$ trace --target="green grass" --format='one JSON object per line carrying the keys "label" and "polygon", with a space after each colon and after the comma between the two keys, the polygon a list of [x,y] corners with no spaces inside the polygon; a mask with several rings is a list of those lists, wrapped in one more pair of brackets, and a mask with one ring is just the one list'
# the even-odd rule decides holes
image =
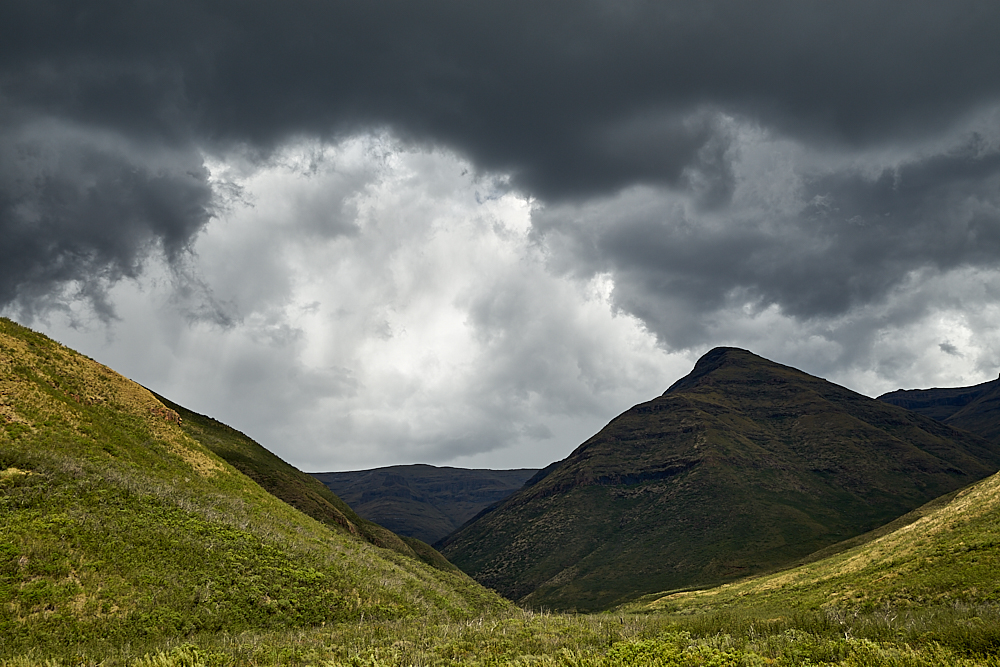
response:
{"label": "green grass", "polygon": [[[209,634],[312,627],[347,621],[415,618],[444,620],[474,617],[509,604],[456,570],[445,571],[425,564],[435,556],[427,546],[420,555],[398,538],[386,549],[371,543],[374,530],[317,521],[278,499],[195,438],[178,423],[178,414],[136,384],[40,335],[0,319],[0,657],[35,651],[55,655],[69,647],[83,654],[103,655],[119,646]],[[333,495],[307,477],[322,494]]]}
{"label": "green grass", "polygon": [[376,546],[393,550],[410,557],[417,558],[434,567],[455,572],[455,567],[428,545],[412,538],[402,538],[384,527],[360,517],[344,502],[328,488],[312,476],[295,468],[241,432],[210,417],[196,413],[154,393],[161,403],[177,412],[182,419],[180,425],[186,434],[254,481],[271,494],[307,515],[339,531],[355,535]]}
{"label": "green grass", "polygon": [[67,649],[51,653],[31,652],[0,662],[0,667],[75,665],[183,666],[290,665],[366,666],[521,665],[598,667],[695,666],[737,667],[773,665],[783,667],[818,665],[910,667],[1000,665],[996,645],[997,609],[958,609],[947,615],[902,617],[882,611],[842,617],[816,613],[766,620],[749,614],[731,613],[679,619],[661,615],[638,616],[629,614],[568,615],[510,611],[463,621],[424,622],[405,620],[342,623],[319,628],[230,634],[199,635],[157,643],[134,643],[100,654]]}
{"label": "green grass", "polygon": [[920,615],[945,613],[941,610],[988,608],[1000,604],[1000,581],[995,574],[1000,570],[1000,475],[994,475],[952,496],[949,502],[934,501],[914,522],[902,522],[900,528],[828,557],[774,574],[746,579],[712,589],[650,595],[626,608],[671,614],[701,615],[744,609],[751,605],[762,616],[779,616],[791,612],[865,613],[888,609],[904,614],[914,610]]}

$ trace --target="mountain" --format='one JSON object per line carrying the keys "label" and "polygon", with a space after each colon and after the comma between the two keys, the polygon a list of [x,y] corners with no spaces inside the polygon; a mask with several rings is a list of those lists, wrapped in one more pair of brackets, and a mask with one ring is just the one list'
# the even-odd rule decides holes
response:
{"label": "mountain", "polygon": [[969,387],[920,389],[916,390],[899,390],[878,396],[878,400],[902,407],[976,434],[1000,446],[1000,379]]}
{"label": "mountain", "polygon": [[434,550],[414,540],[411,544],[360,518],[321,484],[284,463],[238,431],[167,402],[104,366],[6,319],[0,319],[0,646],[5,654],[79,645],[82,655],[160,638],[298,628],[365,619],[460,619],[507,607],[507,603],[448,566]]}
{"label": "mountain", "polygon": [[[969,487],[939,498],[874,532],[856,538],[857,545],[837,545],[838,553],[771,575],[750,578],[714,589],[657,595],[625,606],[626,610],[683,614],[729,611],[750,607],[761,616],[825,608],[832,616],[863,610],[884,609],[897,613],[901,610],[954,613],[956,606],[970,610],[972,617],[994,607],[1000,595],[1000,580],[995,576],[1000,564],[1000,475],[993,475]],[[948,619],[940,618],[943,627]]]}
{"label": "mountain", "polygon": [[431,544],[449,535],[486,508],[504,499],[519,489],[537,470],[533,469],[499,470],[453,468],[420,464],[391,466],[363,471],[310,473],[343,500],[361,516],[387,528],[402,536],[416,538]]}
{"label": "mountain", "polygon": [[538,473],[523,489],[446,540],[440,548],[448,559],[485,585],[532,607],[587,610],[604,609],[646,593],[718,583],[792,564],[812,552],[873,529],[937,497],[994,473],[1000,466],[1000,453],[981,438],[738,349],[717,347],[699,360],[691,373],[671,386],[662,396],[627,410],[565,459]]}

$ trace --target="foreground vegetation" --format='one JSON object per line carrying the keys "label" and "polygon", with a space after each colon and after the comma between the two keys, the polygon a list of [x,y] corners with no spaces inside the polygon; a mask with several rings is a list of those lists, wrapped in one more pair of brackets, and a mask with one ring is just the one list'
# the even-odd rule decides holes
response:
{"label": "foreground vegetation", "polygon": [[556,615],[511,611],[458,622],[426,623],[412,620],[345,623],[319,628],[256,633],[197,635],[156,643],[125,643],[111,651],[94,652],[85,645],[69,646],[54,652],[32,652],[0,661],[0,667],[87,665],[143,667],[224,667],[240,665],[391,666],[497,665],[578,666],[710,666],[714,667],[827,665],[915,667],[922,666],[1000,666],[1000,610],[995,606],[968,607],[957,605],[929,614],[888,609],[852,614],[819,611],[766,619],[747,610],[685,618],[666,615]]}

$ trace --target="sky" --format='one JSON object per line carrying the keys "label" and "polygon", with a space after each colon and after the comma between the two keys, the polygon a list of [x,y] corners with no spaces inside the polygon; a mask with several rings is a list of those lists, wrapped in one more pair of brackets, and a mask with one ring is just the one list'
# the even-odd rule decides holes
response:
{"label": "sky", "polygon": [[970,385],[997,378],[1000,367],[1000,4],[985,1],[660,0],[364,0],[5,0],[0,7],[0,313],[75,348],[176,402],[230,424],[305,471],[333,471],[412,463],[497,468],[542,467],[565,456],[620,412],[660,394],[714,346],[737,346],[873,396],[896,389]]}

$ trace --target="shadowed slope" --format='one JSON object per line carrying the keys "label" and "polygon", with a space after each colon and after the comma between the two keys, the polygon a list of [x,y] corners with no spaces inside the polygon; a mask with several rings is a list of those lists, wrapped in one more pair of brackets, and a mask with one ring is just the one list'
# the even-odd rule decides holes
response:
{"label": "shadowed slope", "polygon": [[782,572],[748,579],[708,590],[649,596],[647,600],[627,605],[626,609],[690,614],[749,608],[764,617],[771,614],[820,609],[844,612],[860,610],[920,608],[924,611],[957,605],[995,604],[1000,598],[1000,581],[995,574],[1000,565],[1000,475],[994,475],[967,488],[938,499],[898,520],[893,530],[884,530],[857,538],[860,544],[835,555]]}
{"label": "shadowed slope", "polygon": [[447,540],[441,551],[454,563],[486,585],[527,604],[562,609],[601,609],[648,592],[719,582],[788,565],[814,551],[875,528],[936,497],[993,473],[1000,465],[1000,455],[982,439],[736,348],[718,348],[703,356],[690,375],[675,383],[663,396],[628,410],[545,474],[540,473],[524,489]]}
{"label": "shadowed slope", "polygon": [[463,618],[506,604],[462,575],[433,569],[416,558],[369,544],[337,521],[325,526],[276,498],[192,436],[198,429],[184,426],[183,416],[140,386],[105,367],[7,319],[0,322],[0,654],[77,645],[96,649],[159,637],[184,637],[195,633],[302,627],[363,618]]}

